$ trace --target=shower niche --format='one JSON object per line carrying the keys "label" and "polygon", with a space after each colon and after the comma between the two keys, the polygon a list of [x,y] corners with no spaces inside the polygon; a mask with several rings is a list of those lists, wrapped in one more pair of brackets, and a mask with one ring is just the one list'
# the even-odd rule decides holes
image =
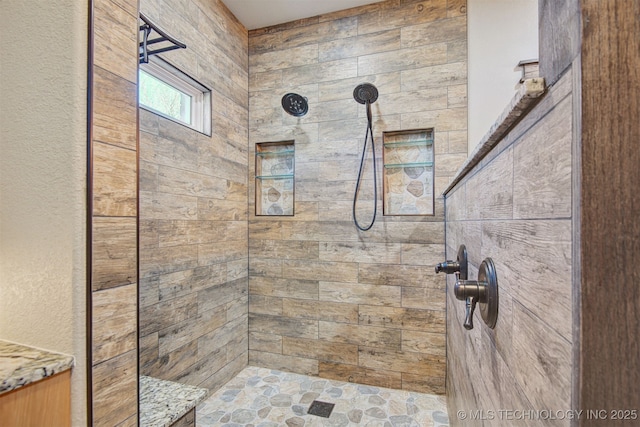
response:
{"label": "shower niche", "polygon": [[434,129],[430,128],[412,130],[383,132],[383,212],[384,216],[397,215],[434,215]]}
{"label": "shower niche", "polygon": [[294,216],[294,199],[295,187],[294,183],[295,167],[295,152],[294,141],[283,141],[279,142],[271,142],[257,143],[255,150],[255,202],[256,216]]}

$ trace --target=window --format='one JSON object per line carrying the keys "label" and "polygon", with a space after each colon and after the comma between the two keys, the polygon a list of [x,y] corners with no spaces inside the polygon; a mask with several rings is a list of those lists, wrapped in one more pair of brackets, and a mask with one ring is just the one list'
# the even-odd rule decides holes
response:
{"label": "window", "polygon": [[139,73],[139,103],[141,107],[167,118],[187,126],[207,135],[211,135],[211,91],[181,71],[157,57],[153,57],[148,63],[140,64]]}

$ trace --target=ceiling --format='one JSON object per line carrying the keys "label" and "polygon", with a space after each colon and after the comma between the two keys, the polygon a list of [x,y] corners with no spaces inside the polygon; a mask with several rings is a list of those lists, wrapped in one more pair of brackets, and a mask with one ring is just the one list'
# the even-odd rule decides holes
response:
{"label": "ceiling", "polygon": [[327,13],[378,2],[383,0],[221,0],[248,30],[265,27],[283,23]]}

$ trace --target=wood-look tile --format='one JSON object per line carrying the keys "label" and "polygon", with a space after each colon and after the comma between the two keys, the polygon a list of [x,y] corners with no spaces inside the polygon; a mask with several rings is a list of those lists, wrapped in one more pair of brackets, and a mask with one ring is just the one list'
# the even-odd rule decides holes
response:
{"label": "wood-look tile", "polygon": [[226,323],[226,310],[224,306],[219,306],[211,310],[193,316],[186,320],[159,331],[159,355],[161,357],[195,340],[207,332],[220,327]]}
{"label": "wood-look tile", "polygon": [[279,32],[281,35],[280,44],[277,49],[288,49],[296,46],[321,43],[328,40],[341,39],[352,37],[357,34],[357,17],[346,17],[340,19],[322,22],[312,25],[292,27]]}
{"label": "wood-look tile", "polygon": [[351,344],[362,346],[400,350],[401,346],[401,331],[399,330],[370,326],[348,324],[322,321],[319,321],[319,339],[338,343]]}
{"label": "wood-look tile", "polygon": [[135,283],[111,289],[102,290],[92,293],[92,328],[93,344],[92,353],[94,365],[133,350],[137,347],[137,318],[136,314],[137,306],[137,291]]}
{"label": "wood-look tile", "polygon": [[135,84],[96,66],[93,73],[93,135],[93,140],[136,151],[137,141],[137,90]]}
{"label": "wood-look tile", "polygon": [[443,280],[438,287],[432,288],[402,287],[402,307],[409,308],[436,310],[444,310],[445,306],[445,288]]}
{"label": "wood-look tile", "polygon": [[398,6],[393,6],[387,9],[381,8],[377,8],[371,12],[364,14],[359,17],[358,33],[363,34],[382,31],[388,29],[417,24],[445,18],[447,15],[447,0],[426,0],[428,1],[406,3]]}
{"label": "wood-look tile", "polygon": [[320,301],[305,299],[284,298],[282,301],[282,313],[284,316],[304,319],[325,320],[333,322],[348,323],[358,323],[358,305],[331,301]]}
{"label": "wood-look tile", "polygon": [[144,191],[140,191],[140,211],[141,218],[148,219],[162,219],[169,220],[173,219],[177,220],[186,219],[198,219],[198,197],[173,195],[162,193],[153,193]]}
{"label": "wood-look tile", "polygon": [[514,304],[513,344],[514,360],[518,360],[518,369],[513,373],[530,400],[534,407],[550,407],[554,405],[565,407],[570,404],[571,374],[571,343],[563,338],[540,322],[518,304]]}
{"label": "wood-look tile", "polygon": [[140,335],[148,335],[175,324],[183,321],[197,314],[198,304],[196,299],[197,294],[193,293],[185,296],[168,300],[140,309],[139,313],[140,319]]}
{"label": "wood-look tile", "polygon": [[337,281],[341,280],[350,283],[355,283],[357,280],[357,264],[353,263],[339,262],[322,262],[294,260],[285,260],[283,263],[283,277],[289,279],[310,280]]}
{"label": "wood-look tile", "polygon": [[[401,114],[402,126],[408,128],[417,128],[415,129],[434,127],[436,132],[441,131],[454,131],[465,130],[467,127],[467,108],[448,108],[446,109],[431,111],[425,111],[418,113],[405,113]],[[460,165],[466,158],[460,160]],[[436,168],[438,162],[436,158]]]}
{"label": "wood-look tile", "polygon": [[319,377],[335,380],[389,388],[400,389],[402,385],[401,380],[401,374],[399,373],[386,370],[369,369],[361,366],[338,363],[333,362],[321,361],[319,364]]}
{"label": "wood-look tile", "polygon": [[134,283],[137,281],[137,262],[136,258],[137,246],[136,219],[127,217],[96,217],[93,219],[92,284],[92,290],[106,289]]}
{"label": "wood-look tile", "polygon": [[389,243],[372,243],[340,242],[320,242],[320,250],[319,259],[323,261],[337,261],[367,263],[388,263],[386,264],[400,263],[401,251],[401,245]]}
{"label": "wood-look tile", "polygon": [[254,258],[249,259],[249,274],[250,278],[259,277],[266,277],[270,276],[275,277],[282,277],[282,261],[280,260],[266,259]]}
{"label": "wood-look tile", "polygon": [[226,364],[224,367],[210,375],[207,379],[200,384],[201,387],[204,387],[212,391],[218,389],[235,377],[242,370],[247,367],[248,356],[248,352],[245,352],[237,357],[232,361]]}
{"label": "wood-look tile", "polygon": [[433,355],[422,353],[418,353],[405,351],[401,352],[390,351],[385,349],[378,349],[363,347],[359,347],[359,365],[365,367],[372,369],[381,369],[404,373],[405,372],[417,375],[434,376],[444,373],[445,365],[446,361],[444,356]]}
{"label": "wood-look tile", "polygon": [[221,199],[226,198],[228,185],[227,180],[219,178],[191,172],[174,168],[164,166],[160,166],[158,172],[158,192],[181,195]]}
{"label": "wood-look tile", "polygon": [[298,67],[288,68],[283,70],[283,81],[296,85],[309,84],[351,78],[358,76],[358,63],[356,58],[347,58],[337,60],[318,63]]}
{"label": "wood-look tile", "polygon": [[487,218],[496,219],[508,219],[513,217],[513,150],[511,148],[504,152],[492,162],[471,178],[466,184],[466,192],[468,200],[466,204],[467,211],[466,218],[471,219],[483,219]]}
{"label": "wood-look tile", "polygon": [[401,72],[394,72],[361,77],[357,77],[346,79],[336,80],[324,82],[320,82],[318,86],[318,98],[319,102],[325,102],[343,99],[352,100],[352,94],[355,87],[363,82],[362,80],[366,77],[366,81],[376,86],[380,94],[387,94],[400,92],[401,81],[400,76]]}
{"label": "wood-look tile", "polygon": [[269,333],[249,332],[249,349],[261,352],[264,352],[280,354],[282,353],[282,343],[283,337],[279,335],[274,335]]}
{"label": "wood-look tile", "polygon": [[446,337],[445,333],[438,333],[409,330],[402,330],[402,350],[404,351],[421,353],[426,354],[443,357],[446,357]]}
{"label": "wood-look tile", "polygon": [[138,15],[136,2],[130,1],[108,0],[97,0],[94,5],[93,36],[94,64],[119,76],[134,84],[137,83],[138,49]]}
{"label": "wood-look tile", "polygon": [[92,392],[93,398],[92,403],[93,417],[92,424],[96,426],[102,426],[106,427],[116,425],[137,413],[138,405],[137,353],[134,349],[94,366],[92,372]]}
{"label": "wood-look tile", "polygon": [[[220,348],[224,349],[228,347],[233,347],[233,343],[246,345],[247,332],[248,326],[248,315],[243,315],[228,322],[220,327],[208,332],[197,339],[198,347],[198,356],[202,358]],[[241,352],[246,352],[248,348],[244,347]],[[236,357],[234,355],[232,359]]]}
{"label": "wood-look tile", "polygon": [[405,390],[431,394],[444,395],[446,391],[445,377],[441,372],[437,371],[430,374],[417,374],[402,372],[402,389]]}
{"label": "wood-look tile", "polygon": [[400,29],[392,29],[392,30],[362,35],[355,37],[335,39],[325,42],[319,44],[319,61],[323,62],[370,54],[396,50],[400,48]]}
{"label": "wood-look tile", "polygon": [[416,265],[431,266],[435,267],[436,264],[444,260],[444,247],[440,244],[415,244],[403,243],[402,246],[401,253],[402,263],[415,266]]}
{"label": "wood-look tile", "polygon": [[158,358],[158,347],[157,334],[153,334],[155,337],[154,357],[145,361],[141,359],[140,364],[141,374],[158,378],[169,380],[175,380],[186,370],[187,370],[197,362],[197,341],[192,341],[183,346]]}
{"label": "wood-look tile", "polygon": [[420,287],[427,286],[433,280],[434,276],[433,268],[429,265],[420,266],[410,265],[402,265],[368,264],[366,265],[359,265],[358,281],[361,283],[366,283],[374,285],[399,286],[413,286]]}
{"label": "wood-look tile", "polygon": [[[448,86],[447,99],[447,108],[465,107],[468,101],[467,92],[467,84],[461,84],[459,85],[452,85]],[[466,149],[462,150],[462,146],[456,150],[449,150],[450,153],[461,152],[466,153]]]}
{"label": "wood-look tile", "polygon": [[292,67],[299,67],[305,65],[317,63],[318,53],[318,48],[317,44],[312,44],[288,49],[281,51],[268,52],[252,55],[249,59],[249,65],[253,73],[257,73],[275,70],[286,69]]}
{"label": "wood-look tile", "polygon": [[[568,218],[571,214],[571,180],[572,160],[571,149],[572,127],[572,97],[568,97],[560,103],[549,114],[542,123],[537,124],[514,148],[514,166],[513,200],[514,218]],[[544,150],[539,149],[542,145],[546,146]]]}
{"label": "wood-look tile", "polygon": [[401,302],[401,288],[396,286],[373,285],[349,283],[327,282],[320,282],[319,287],[319,299],[322,301],[336,302],[354,304],[363,304],[387,306],[400,306]]}
{"label": "wood-look tile", "polygon": [[[244,298],[248,295],[248,291],[247,278],[241,278],[236,280],[231,281],[207,288],[198,292],[197,298],[198,312],[200,313],[212,310],[225,305]],[[227,320],[230,320],[228,314],[227,312]]]}
{"label": "wood-look tile", "polygon": [[175,272],[194,268],[198,266],[198,246],[194,245],[187,245],[183,246],[177,246],[143,251],[140,255],[140,261],[139,272],[141,278],[145,278],[156,275]]}
{"label": "wood-look tile", "polygon": [[308,359],[299,357],[276,354],[254,350],[249,350],[249,364],[252,365],[259,366],[306,375],[318,376],[318,361],[314,359]]}
{"label": "wood-look tile", "polygon": [[313,339],[318,339],[318,322],[311,320],[305,320],[280,316],[274,316],[251,313],[249,315],[249,332],[255,332],[268,333],[285,336]]}
{"label": "wood-look tile", "polygon": [[499,287],[504,287],[511,295],[566,339],[571,340],[572,317],[571,286],[571,220],[536,220],[535,221],[485,222],[482,227],[482,256],[491,256],[497,266]]}
{"label": "wood-look tile", "polygon": [[270,296],[282,298],[288,297],[293,298],[316,300],[318,299],[318,281],[301,279],[257,276],[258,277],[250,277],[249,284],[249,288],[252,295],[257,295]]}
{"label": "wood-look tile", "polygon": [[402,329],[403,331],[412,330],[435,333],[444,333],[445,329],[445,314],[444,310],[435,310],[373,306],[366,305],[359,305],[359,323],[362,325],[367,325],[386,328]]}
{"label": "wood-look tile", "polygon": [[317,260],[319,252],[318,243],[314,242],[282,240],[272,240],[252,239],[249,243],[249,255],[264,258],[293,259],[312,259]]}
{"label": "wood-look tile", "polygon": [[137,212],[136,199],[137,195],[136,152],[107,144],[95,142],[93,146],[93,213],[97,216],[136,216]]}
{"label": "wood-look tile", "polygon": [[246,240],[226,240],[222,246],[220,243],[208,243],[197,245],[198,257],[198,264],[202,266],[216,263],[232,261],[243,258],[247,259],[248,253],[247,244]]}
{"label": "wood-look tile", "polygon": [[[252,293],[249,297],[249,312],[258,314],[279,315],[277,316],[283,315],[283,303],[282,298],[268,296],[258,295]],[[286,315],[289,317],[293,317],[294,316]]]}
{"label": "wood-look tile", "polygon": [[287,337],[283,337],[282,348],[282,354],[287,355],[331,362],[351,364],[357,364],[358,358],[358,348],[356,345],[327,342],[326,341]]}
{"label": "wood-look tile", "polygon": [[420,45],[447,42],[455,40],[466,41],[467,31],[467,22],[466,15],[448,19],[442,19],[422,24],[402,27],[402,48],[411,47]]}
{"label": "wood-look tile", "polygon": [[447,46],[444,42],[439,44],[426,45],[402,49],[397,51],[377,53],[358,57],[358,75],[362,76],[374,74],[386,73],[411,69],[415,69],[447,63]]}

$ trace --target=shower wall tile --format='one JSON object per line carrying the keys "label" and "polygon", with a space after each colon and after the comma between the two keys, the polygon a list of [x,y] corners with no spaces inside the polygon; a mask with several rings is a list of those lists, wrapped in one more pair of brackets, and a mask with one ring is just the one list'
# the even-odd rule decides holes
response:
{"label": "shower wall tile", "polygon": [[282,345],[283,337],[281,336],[267,333],[251,332],[249,334],[249,349],[262,352],[275,353],[282,353]]}
{"label": "shower wall tile", "polygon": [[128,285],[136,282],[137,273],[136,254],[136,218],[124,217],[97,217],[93,219],[92,287],[94,291]]}
{"label": "shower wall tile", "polygon": [[[249,295],[251,363],[303,373],[312,372],[323,377],[419,391],[444,393],[445,363],[435,363],[430,371],[414,369],[410,363],[445,355],[445,304],[444,277],[434,274],[433,266],[444,259],[444,199],[438,196],[466,157],[466,92],[467,78],[465,2],[398,0],[386,1],[249,32],[249,95],[251,110],[249,121],[249,153],[251,157],[256,143],[294,139],[296,146],[295,216],[284,218],[255,217],[254,213],[253,164],[249,163]],[[366,125],[366,110],[352,98],[354,88],[365,81],[376,85],[380,95],[372,107],[377,153],[381,156],[381,132],[434,127],[435,137],[435,216],[379,216],[372,230],[360,233],[353,224],[352,204]],[[356,210],[359,220],[369,220],[374,202],[370,160],[367,164]],[[309,114],[296,119],[281,111],[280,98],[289,91],[309,98]],[[317,337],[298,337],[292,325],[302,323],[305,331],[317,331]],[[384,365],[397,356],[395,371]],[[382,213],[382,197],[378,193],[377,210]]]}
{"label": "shower wall tile", "polygon": [[92,114],[90,118],[90,186],[88,190],[92,200],[90,216],[91,246],[91,277],[90,312],[91,342],[87,344],[91,352],[91,388],[88,402],[92,416],[87,423],[97,426],[132,425],[137,424],[137,311],[137,251],[136,218],[138,211],[136,198],[138,169],[137,103],[138,27],[137,1],[125,0],[100,0],[95,2],[91,17],[90,58],[90,96],[88,100]]}
{"label": "shower wall tile", "polygon": [[93,104],[93,140],[135,151],[137,144],[136,123],[131,120],[136,117],[137,103],[137,85],[112,73],[109,68],[101,68],[95,65],[93,76],[94,99]]}
{"label": "shower wall tile", "polygon": [[274,353],[249,350],[249,364],[253,366],[266,366],[271,369],[275,369],[287,372],[303,373],[305,375],[318,376],[319,372],[319,361],[312,359],[285,355]]}
{"label": "shower wall tile", "polygon": [[358,360],[358,346],[350,344],[345,344],[321,341],[297,338],[283,337],[282,348],[283,354],[288,355],[308,358],[331,362],[351,364],[356,364]]}
{"label": "shower wall tile", "polygon": [[358,304],[342,303],[330,301],[323,301],[299,299],[286,298],[282,300],[282,314],[288,317],[319,320],[322,319],[333,322],[344,323],[358,323]]}
{"label": "shower wall tile", "polygon": [[247,32],[222,3],[197,0],[141,0],[139,9],[165,30],[186,44],[187,48],[161,55],[212,90],[213,134],[208,136],[144,110],[140,109],[140,243],[140,320],[141,374],[207,388],[219,387],[247,365],[249,342],[247,334],[249,297],[248,246],[248,173],[248,51]]}
{"label": "shower wall tile", "polygon": [[[447,306],[447,390],[450,412],[512,408],[537,410],[550,408],[571,409],[571,384],[573,339],[572,294],[571,288],[572,264],[571,176],[572,172],[572,73],[568,72],[545,94],[544,99],[525,115],[481,161],[446,195],[447,221],[447,259],[454,259],[459,245],[465,243],[469,256],[469,278],[476,279],[481,261],[490,256],[495,263],[500,291],[499,314],[495,329],[488,329],[478,313],[474,316],[474,330],[468,331],[462,327],[465,315],[464,302],[457,300],[452,291],[454,280],[448,279]],[[482,424],[452,419],[452,425],[501,425],[498,419]],[[570,422],[565,419],[548,424],[568,426]]]}
{"label": "shower wall tile", "polygon": [[342,303],[357,304],[366,304],[388,306],[400,306],[401,302],[401,288],[395,286],[373,285],[348,283],[320,282],[319,291],[319,297],[320,301],[333,301]]}
{"label": "shower wall tile", "polygon": [[363,367],[359,365],[353,365],[330,362],[324,362],[322,360],[319,364],[319,375],[324,378],[339,380],[341,381],[346,379],[350,382],[397,389],[402,389],[402,374],[397,372],[377,369],[371,369]]}
{"label": "shower wall tile", "polygon": [[109,426],[118,425],[123,422],[133,414],[136,415],[138,406],[137,351],[133,349],[94,366],[93,371],[93,426]]}

